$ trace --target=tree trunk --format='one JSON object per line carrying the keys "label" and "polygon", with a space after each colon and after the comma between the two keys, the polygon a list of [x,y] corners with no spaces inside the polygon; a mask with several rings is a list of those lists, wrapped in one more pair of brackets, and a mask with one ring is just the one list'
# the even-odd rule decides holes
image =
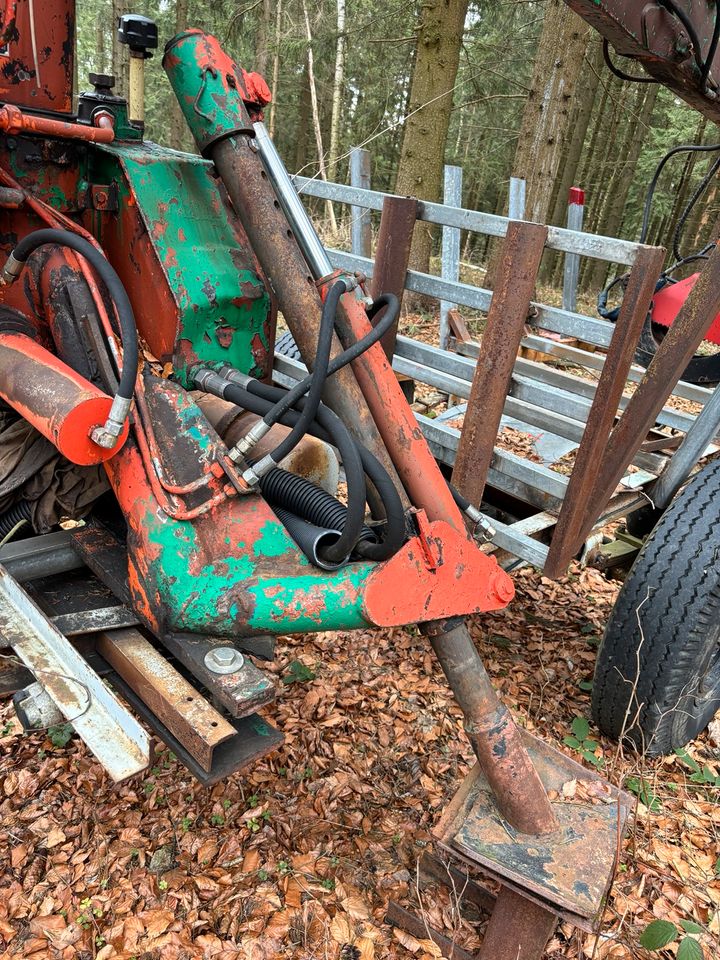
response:
{"label": "tree trunk", "polygon": [[[423,0],[416,32],[417,39],[408,107],[406,115],[399,165],[395,185],[395,193],[438,202],[442,196],[444,157],[468,0]],[[410,258],[410,268],[427,272],[431,255],[432,237],[428,225],[417,223]]]}
{"label": "tree trunk", "polygon": [[532,81],[522,120],[512,175],[526,179],[526,219],[545,224],[549,218],[553,184],[560,164],[563,146],[571,115],[570,106],[581,71],[590,35],[589,27],[560,0],[550,0],[546,9],[540,41],[536,54]]}
{"label": "tree trunk", "polygon": [[[170,138],[170,148],[178,150],[182,150],[187,138],[186,136],[187,126],[177,98],[172,96],[171,109]],[[188,12],[188,0],[176,0],[175,34],[187,30]]]}
{"label": "tree trunk", "polygon": [[[322,181],[327,181],[327,177],[319,109],[314,71],[314,58],[312,44],[312,33],[306,1],[302,0],[302,8],[304,19],[307,42],[307,69],[313,124],[317,150],[319,174]],[[337,224],[332,203],[328,199],[326,206],[331,232],[334,237],[337,233]]]}
{"label": "tree trunk", "polygon": [[[580,76],[590,35],[590,27],[559,0],[549,0],[546,6],[541,34],[535,57],[533,73],[521,123],[511,176],[526,180],[525,220],[548,223],[555,182],[571,118],[571,106],[577,82]],[[493,286],[501,245],[495,242],[486,275],[486,286]]]}
{"label": "tree trunk", "polygon": [[[567,148],[556,178],[549,223],[559,226],[565,226],[567,215],[567,204],[570,187],[584,185],[577,181],[579,164],[599,84],[600,71],[602,67],[602,44],[598,40],[589,47],[585,61],[586,80],[576,88],[574,99],[575,104],[567,140]],[[545,282],[550,282],[558,261],[563,262],[561,257],[550,257],[546,253],[540,275]]]}
{"label": "tree trunk", "polygon": [[129,83],[129,54],[127,45],[119,43],[117,26],[119,17],[129,12],[129,0],[112,0],[112,73],[115,78],[115,95],[127,98]]}
{"label": "tree trunk", "polygon": [[331,125],[330,136],[328,172],[330,181],[336,180],[339,147],[340,121],[343,100],[343,93],[346,37],[345,32],[345,25],[346,5],[345,0],[336,0],[337,6],[337,36],[333,88]]}
{"label": "tree trunk", "polygon": [[277,0],[275,24],[275,31],[273,61],[272,80],[271,88],[272,98],[270,106],[269,125],[269,133],[272,139],[275,132],[277,101],[279,78],[280,50],[280,37],[282,28],[283,12],[283,0]]}
{"label": "tree trunk", "polygon": [[268,47],[272,12],[270,0],[262,0],[262,8],[258,17],[255,46],[254,63],[252,68],[264,77],[267,71],[269,59],[269,51]]}
{"label": "tree trunk", "polygon": [[[617,163],[616,172],[611,181],[600,227],[603,234],[613,237],[618,235],[623,221],[628,193],[632,182],[640,151],[649,127],[658,91],[657,85],[639,88],[633,118],[629,125],[622,149],[622,161]],[[604,261],[595,261],[590,276],[589,286],[593,289],[599,289],[603,286],[610,266]]]}

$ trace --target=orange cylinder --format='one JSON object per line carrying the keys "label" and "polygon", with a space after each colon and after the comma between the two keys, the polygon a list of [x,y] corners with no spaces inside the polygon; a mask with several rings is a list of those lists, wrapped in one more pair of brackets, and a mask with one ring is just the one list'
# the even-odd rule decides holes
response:
{"label": "orange cylinder", "polygon": [[20,333],[0,333],[0,396],[52,443],[69,460],[78,465],[87,466],[97,464],[113,457],[123,445],[128,435],[128,423],[112,449],[101,447],[92,440],[90,435],[93,429],[105,423],[112,404],[112,399],[31,338]]}

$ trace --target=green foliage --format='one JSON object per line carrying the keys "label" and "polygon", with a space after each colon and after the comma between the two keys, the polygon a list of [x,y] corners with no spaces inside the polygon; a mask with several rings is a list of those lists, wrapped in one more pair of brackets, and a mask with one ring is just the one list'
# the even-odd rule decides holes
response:
{"label": "green foliage", "polygon": [[301,661],[296,659],[290,662],[287,673],[283,676],[282,680],[283,684],[288,685],[296,683],[308,682],[316,678],[316,674]]}
{"label": "green foliage", "polygon": [[680,921],[679,927],[667,920],[658,919],[647,925],[640,938],[640,945],[649,951],[659,951],[678,940],[683,930],[687,935],[680,940],[676,954],[676,960],[704,960],[704,952],[700,943],[692,935],[702,935],[704,931],[703,927],[692,921]]}
{"label": "green foliage", "polygon": [[51,726],[48,730],[48,737],[54,747],[59,748],[65,747],[72,737],[74,731],[71,723],[67,723],[59,725]]}
{"label": "green foliage", "polygon": [[578,751],[586,761],[598,768],[604,766],[604,759],[596,755],[599,745],[596,741],[589,737],[590,725],[587,719],[583,717],[578,716],[574,718],[571,726],[572,734],[564,737],[563,742],[568,746]]}
{"label": "green foliage", "polygon": [[644,778],[638,777],[629,777],[626,782],[627,789],[635,794],[644,805],[653,812],[659,811],[662,805],[659,799],[652,790],[648,782]]}

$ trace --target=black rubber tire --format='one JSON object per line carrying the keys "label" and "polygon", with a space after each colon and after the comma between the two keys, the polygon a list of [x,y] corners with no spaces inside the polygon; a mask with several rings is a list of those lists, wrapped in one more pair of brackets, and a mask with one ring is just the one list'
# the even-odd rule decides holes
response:
{"label": "black rubber tire", "polygon": [[593,714],[600,731],[610,737],[623,740],[651,756],[664,755],[682,747],[702,732],[720,707],[720,539],[717,532],[720,513],[720,460],[706,465],[674,500],[644,545],[624,583],[599,648],[593,685]]}

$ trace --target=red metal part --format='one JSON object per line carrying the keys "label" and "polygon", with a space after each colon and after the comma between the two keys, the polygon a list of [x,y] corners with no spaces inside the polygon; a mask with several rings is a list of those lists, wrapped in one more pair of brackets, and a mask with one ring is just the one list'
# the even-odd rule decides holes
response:
{"label": "red metal part", "polygon": [[536,224],[511,222],[502,246],[500,265],[475,372],[454,468],[453,479],[459,490],[473,503],[480,503],[493,456],[494,447],[513,370],[535,288],[537,274],[547,235],[547,227]]}
{"label": "red metal part", "polygon": [[484,554],[462,534],[445,521],[435,521],[428,524],[423,535],[414,538],[388,561],[377,568],[367,581],[364,605],[365,613],[371,622],[384,626],[399,626],[418,618],[423,621],[436,620],[458,615],[491,611],[508,605],[515,593],[511,578],[499,567],[495,558]]}
{"label": "red metal part", "polygon": [[705,92],[694,53],[698,52],[700,63],[705,61],[715,25],[716,4],[691,0],[675,0],[674,6],[684,13],[691,24],[698,39],[700,50],[694,51],[691,40],[680,18],[666,5],[655,0],[628,2],[624,0],[564,0],[568,5],[610,42],[619,55],[636,58],[652,77],[667,86],[703,114],[715,122],[720,121],[720,99],[716,93],[720,79],[720,48],[715,52],[708,79],[709,95]]}
{"label": "red metal part", "polygon": [[3,36],[6,46],[0,56],[0,100],[36,110],[49,110],[61,113],[70,113],[72,108],[74,47],[75,31],[75,0],[36,0],[32,3],[26,1],[19,3],[6,3]]}
{"label": "red metal part", "polygon": [[[690,276],[673,284],[668,284],[654,295],[652,310],[652,321],[669,328],[672,324],[699,277],[699,273],[695,273]],[[712,321],[704,339],[720,346],[720,313]]]}
{"label": "red metal part", "polygon": [[13,135],[28,133],[40,136],[57,137],[99,143],[111,143],[115,137],[112,119],[109,114],[99,114],[97,126],[91,126],[24,113],[14,104],[7,104],[0,109],[0,130]]}
{"label": "red metal part", "polygon": [[89,434],[94,427],[103,425],[110,411],[112,400],[56,357],[29,337],[15,333],[0,333],[0,396],[54,444],[63,455],[76,464],[89,465],[106,461],[115,455],[125,442],[128,432],[127,422],[115,448],[106,449],[91,441]]}

